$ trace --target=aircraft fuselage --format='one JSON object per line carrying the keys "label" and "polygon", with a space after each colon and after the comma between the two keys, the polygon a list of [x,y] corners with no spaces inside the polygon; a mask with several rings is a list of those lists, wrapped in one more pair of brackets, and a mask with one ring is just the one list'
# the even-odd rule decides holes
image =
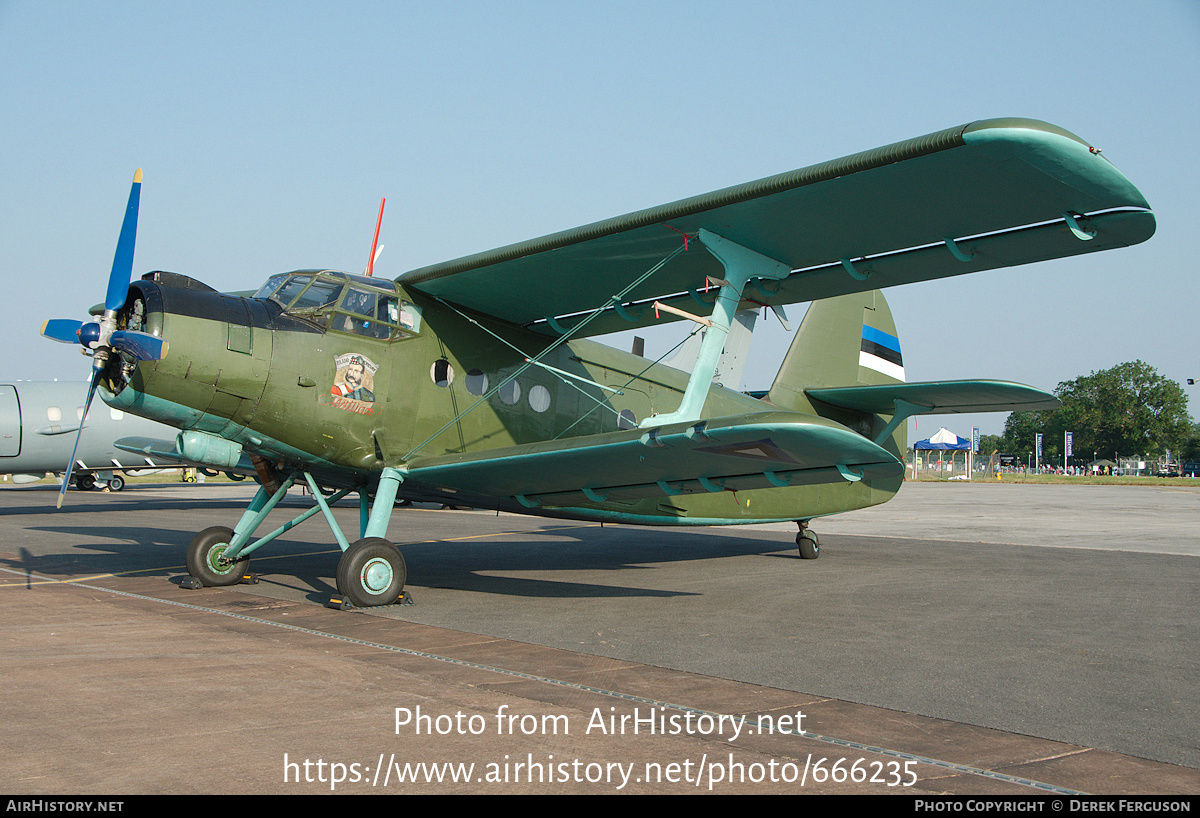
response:
{"label": "aircraft fuselage", "polygon": [[[546,335],[465,312],[387,281],[313,270],[278,276],[254,298],[222,294],[181,275],[155,272],[133,283],[124,312],[141,329],[172,341],[171,353],[161,360],[142,362],[126,369],[128,384],[110,377],[104,399],[113,406],[240,444],[281,467],[310,470],[329,486],[370,486],[384,466],[403,465],[422,458],[490,450],[636,428],[640,420],[678,408],[690,375],[584,338],[561,345],[536,364],[528,363],[554,341]],[[898,490],[899,476],[882,480],[695,494],[622,502],[587,502],[567,509],[524,507],[513,498],[468,497],[406,480],[399,496],[543,514],[659,524],[706,524],[806,518],[885,502]],[[714,384],[704,405],[704,417],[726,417],[770,410],[762,401]],[[317,283],[326,289],[305,303],[295,292],[310,293]],[[867,430],[884,424],[877,416],[866,421]],[[894,455],[904,445],[890,440]]]}

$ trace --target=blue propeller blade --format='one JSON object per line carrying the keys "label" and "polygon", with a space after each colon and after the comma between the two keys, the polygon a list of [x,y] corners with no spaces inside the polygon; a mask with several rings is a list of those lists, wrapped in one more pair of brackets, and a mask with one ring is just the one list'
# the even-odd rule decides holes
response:
{"label": "blue propeller blade", "polygon": [[133,262],[142,176],[140,167],[135,174],[111,270],[105,302],[106,309],[115,311],[124,305],[132,275]]}
{"label": "blue propeller blade", "polygon": [[43,323],[41,334],[49,339],[64,343],[78,344],[80,339],[77,334],[83,322],[69,319],[50,319]]}
{"label": "blue propeller blade", "polygon": [[60,509],[70,484],[81,437],[91,404],[110,357],[107,347],[143,361],[160,359],[167,354],[167,342],[143,332],[133,331],[114,331],[116,322],[115,313],[126,301],[131,280],[142,178],[142,172],[139,168],[135,173],[116,249],[105,300],[105,313],[99,323],[90,322],[86,324],[68,319],[50,319],[43,324],[41,332],[46,338],[65,343],[81,343],[86,349],[94,351],[93,372],[70,460],[67,466],[57,504]]}
{"label": "blue propeller blade", "polygon": [[155,336],[139,331],[126,330],[114,332],[109,340],[113,349],[130,355],[142,361],[163,359],[167,355],[168,342]]}

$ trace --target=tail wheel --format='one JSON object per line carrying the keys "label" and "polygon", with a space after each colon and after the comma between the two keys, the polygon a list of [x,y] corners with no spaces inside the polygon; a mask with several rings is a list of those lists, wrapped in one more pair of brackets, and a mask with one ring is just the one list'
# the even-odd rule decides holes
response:
{"label": "tail wheel", "polygon": [[248,569],[248,560],[225,561],[224,555],[233,537],[233,532],[229,528],[217,526],[203,530],[194,537],[188,548],[186,562],[189,573],[206,586],[229,586],[237,584],[246,576]]}
{"label": "tail wheel", "polygon": [[815,559],[819,557],[820,549],[817,534],[810,530],[806,529],[797,534],[796,541],[801,559]]}
{"label": "tail wheel", "polygon": [[381,538],[366,538],[355,542],[342,554],[337,569],[337,588],[346,600],[357,607],[366,607],[388,605],[396,602],[403,590],[406,580],[406,566],[402,556],[394,544]]}

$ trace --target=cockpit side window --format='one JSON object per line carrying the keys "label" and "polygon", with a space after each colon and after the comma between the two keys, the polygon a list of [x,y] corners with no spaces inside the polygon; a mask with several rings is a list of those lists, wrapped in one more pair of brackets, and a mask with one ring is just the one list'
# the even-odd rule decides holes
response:
{"label": "cockpit side window", "polygon": [[[374,338],[385,339],[389,338],[393,328],[377,320],[376,309],[380,293],[350,286],[343,297],[339,312],[334,314],[329,325],[332,330],[347,332]],[[342,311],[349,314],[341,314]]]}
{"label": "cockpit side window", "polygon": [[328,325],[331,330],[351,333],[378,339],[400,339],[410,337],[418,331],[416,316],[411,305],[383,292],[353,286],[348,288],[338,309],[332,316]]}
{"label": "cockpit side window", "polygon": [[367,291],[352,286],[347,292],[343,300],[342,308],[348,312],[358,315],[375,317],[376,311],[376,302],[380,293]]}
{"label": "cockpit side window", "polygon": [[421,328],[421,312],[419,307],[409,302],[402,300],[398,302],[394,299],[389,299],[388,310],[392,320],[399,324],[401,328],[412,334],[420,333]]}

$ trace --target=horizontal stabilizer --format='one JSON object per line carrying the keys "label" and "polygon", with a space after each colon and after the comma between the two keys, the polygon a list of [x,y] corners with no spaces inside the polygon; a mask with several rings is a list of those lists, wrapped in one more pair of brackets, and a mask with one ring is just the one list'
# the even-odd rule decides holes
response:
{"label": "horizontal stabilizer", "polygon": [[404,479],[432,488],[481,498],[516,499],[526,508],[565,506],[709,492],[844,482],[898,476],[903,467],[893,455],[860,435],[830,420],[788,412],[766,412],[749,415],[667,425],[650,431],[629,430],[460,455],[438,456],[412,462]]}
{"label": "horizontal stabilizer", "polygon": [[1055,409],[1060,405],[1058,399],[1051,394],[1029,386],[1010,382],[985,380],[960,380],[811,389],[805,391],[809,397],[837,407],[877,414],[891,415],[897,412],[897,401],[902,401],[914,410],[905,412],[906,416],[917,414],[947,414],[971,412],[1008,411],[1037,411]]}

